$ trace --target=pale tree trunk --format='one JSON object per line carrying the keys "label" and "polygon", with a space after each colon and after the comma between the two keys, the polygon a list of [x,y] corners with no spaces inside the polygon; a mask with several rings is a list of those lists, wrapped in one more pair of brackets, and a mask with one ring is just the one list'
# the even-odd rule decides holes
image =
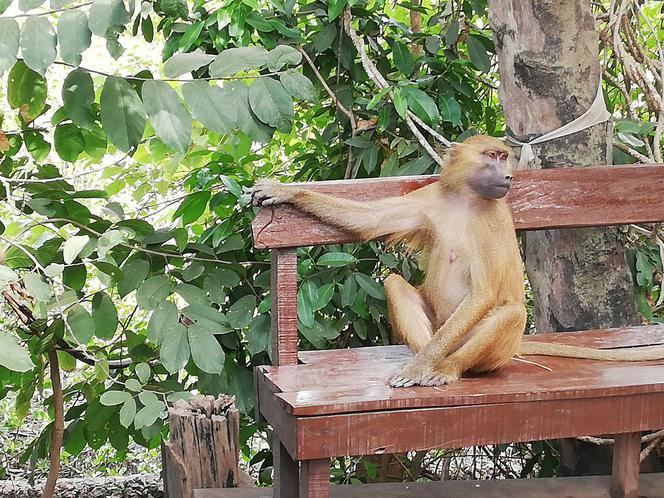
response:
{"label": "pale tree trunk", "polygon": [[[490,16],[500,68],[500,95],[509,134],[521,141],[526,141],[564,125],[584,113],[594,100],[601,74],[598,50],[598,38],[589,0],[489,0]],[[629,269],[625,263],[624,248],[615,229],[548,230],[526,233],[523,239],[527,273],[535,295],[534,321],[538,332],[556,332],[629,325],[640,322],[634,304],[634,291]],[[564,138],[556,139],[533,147],[536,157],[532,168],[549,168],[563,166],[583,167],[610,163],[611,149],[610,123],[605,123]],[[566,441],[562,446],[560,474],[600,472],[587,458],[580,462],[581,448],[571,448]]]}

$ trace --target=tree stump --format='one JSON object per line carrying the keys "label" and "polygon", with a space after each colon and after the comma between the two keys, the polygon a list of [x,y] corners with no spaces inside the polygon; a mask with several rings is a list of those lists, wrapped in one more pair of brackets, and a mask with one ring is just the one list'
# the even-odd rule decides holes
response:
{"label": "tree stump", "polygon": [[239,447],[239,414],[235,406],[235,400],[233,396],[220,395],[216,400],[213,396],[196,396],[186,400],[179,400],[169,410],[170,440],[162,445],[164,488],[165,495],[170,498],[192,498],[194,489],[238,487],[239,481],[238,463]]}

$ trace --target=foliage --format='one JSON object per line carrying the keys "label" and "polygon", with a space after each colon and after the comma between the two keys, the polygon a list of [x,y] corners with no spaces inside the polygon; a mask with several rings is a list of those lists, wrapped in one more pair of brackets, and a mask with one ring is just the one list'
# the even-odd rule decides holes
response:
{"label": "foliage", "polygon": [[[10,112],[0,118],[0,194],[7,223],[0,223],[0,282],[8,309],[0,339],[0,397],[16,393],[15,417],[25,417],[33,393],[49,387],[47,353],[57,349],[62,369],[77,373],[65,385],[65,450],[70,454],[108,444],[123,453],[130,439],[154,449],[167,431],[163,421],[166,404],[192,391],[234,394],[245,417],[241,434],[244,443],[260,428],[250,418],[253,405],[252,367],[269,362],[269,255],[251,248],[250,223],[254,216],[247,190],[258,178],[276,176],[298,181],[434,173],[438,167],[403,122],[408,111],[449,139],[461,139],[476,132],[501,135],[504,127],[497,100],[493,50],[484,0],[451,0],[435,4],[412,2],[393,4],[378,0],[311,0],[225,0],[217,2],[95,0],[80,4],[51,0],[49,12],[40,2],[0,2],[0,74],[6,82]],[[393,269],[416,281],[421,274],[411,260],[372,243],[299,249],[299,328],[302,348],[347,347],[387,342],[384,294],[378,280]],[[162,76],[145,69],[131,74],[113,74],[81,65],[90,46],[103,41],[111,57],[124,58],[123,41],[139,37],[163,54]],[[342,27],[345,8],[389,87],[379,91],[363,67],[356,47]],[[23,455],[23,461],[48,457],[52,425],[48,425]],[[270,454],[245,445],[242,452],[256,464],[270,465]],[[421,20],[421,29],[410,29],[411,14]],[[56,81],[50,76],[64,66],[68,74]],[[45,403],[53,418],[52,396]]]}

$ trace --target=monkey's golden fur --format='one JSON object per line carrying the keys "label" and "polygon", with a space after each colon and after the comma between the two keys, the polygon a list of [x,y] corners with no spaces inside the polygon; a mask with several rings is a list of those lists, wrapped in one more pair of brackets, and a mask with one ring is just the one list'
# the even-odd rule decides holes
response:
{"label": "monkey's golden fur", "polygon": [[255,203],[266,205],[289,203],[327,222],[358,234],[363,241],[384,237],[390,242],[403,241],[419,250],[425,272],[424,282],[417,289],[396,274],[390,275],[385,282],[389,316],[394,338],[406,344],[416,353],[415,357],[390,379],[391,386],[439,385],[451,382],[467,371],[491,371],[501,368],[517,354],[539,354],[613,360],[663,359],[664,351],[660,348],[642,352],[601,350],[540,343],[521,343],[526,321],[522,264],[510,210],[504,198],[511,180],[513,159],[510,149],[495,139],[487,136],[475,136],[452,148],[446,158],[440,181],[400,197],[364,202],[336,198],[296,187],[268,181],[257,184],[254,190]]}

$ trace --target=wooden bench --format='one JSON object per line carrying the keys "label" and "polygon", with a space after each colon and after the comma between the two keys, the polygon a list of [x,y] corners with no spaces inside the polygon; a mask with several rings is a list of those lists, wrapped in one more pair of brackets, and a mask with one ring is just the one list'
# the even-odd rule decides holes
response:
{"label": "wooden bench", "polygon": [[[616,434],[610,492],[612,497],[636,497],[639,479],[640,432],[664,427],[664,361],[633,363],[605,362],[532,356],[532,360],[551,369],[516,361],[498,373],[462,379],[444,388],[419,387],[392,389],[386,383],[387,377],[412,355],[404,345],[298,353],[296,247],[354,242],[355,237],[286,206],[262,210],[253,223],[254,247],[272,250],[272,344],[273,366],[259,367],[255,373],[259,412],[274,428],[275,498],[328,498],[331,456],[366,455],[603,434]],[[601,226],[664,221],[664,165],[627,166],[517,172],[508,198],[518,230]],[[321,182],[304,186],[339,197],[366,200],[405,194],[436,180],[434,176]],[[538,336],[538,340],[606,348],[664,344],[664,326],[640,327]],[[401,483],[389,494],[386,485],[355,494],[350,487],[332,496],[430,496],[407,493]],[[436,496],[461,496],[444,490],[449,483],[427,483],[420,488],[439,486]],[[655,476],[641,486],[664,490],[663,476]],[[607,479],[594,479],[600,496],[609,495]],[[561,494],[547,492],[547,496],[574,496],[566,485],[557,487]],[[245,496],[263,496],[260,491]]]}

